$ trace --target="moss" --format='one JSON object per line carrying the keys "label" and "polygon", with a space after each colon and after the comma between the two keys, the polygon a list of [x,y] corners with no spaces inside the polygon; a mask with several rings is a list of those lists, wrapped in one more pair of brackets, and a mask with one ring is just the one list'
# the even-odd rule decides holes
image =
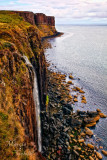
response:
{"label": "moss", "polygon": [[0,112],[0,117],[2,121],[4,121],[8,120],[8,115],[7,115],[2,112]]}

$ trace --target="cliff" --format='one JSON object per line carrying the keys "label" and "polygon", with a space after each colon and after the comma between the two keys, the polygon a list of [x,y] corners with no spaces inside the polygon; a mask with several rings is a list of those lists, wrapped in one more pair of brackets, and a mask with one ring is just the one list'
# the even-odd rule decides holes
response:
{"label": "cliff", "polygon": [[55,18],[52,16],[46,16],[46,15],[42,13],[38,13],[34,14],[33,12],[21,11],[11,11],[14,13],[19,14],[19,16],[23,17],[26,22],[28,22],[33,25],[37,25],[39,30],[41,31],[41,35],[42,37],[47,36],[53,35],[57,33],[56,29],[55,28]]}
{"label": "cliff", "polygon": [[55,26],[55,18],[52,16],[46,16],[45,14],[41,13],[37,13],[34,15],[35,21],[35,23],[40,25],[41,24],[45,24],[51,26]]}
{"label": "cliff", "polygon": [[[41,154],[37,150],[37,129],[36,114],[35,116],[36,110],[34,104],[33,93],[33,89],[34,73],[32,67],[26,64],[24,57],[25,55],[29,60],[33,66],[37,75],[40,94],[41,109],[45,111],[46,96],[47,92],[46,73],[46,67],[45,58],[43,50],[41,43],[41,37],[49,35],[54,35],[55,32],[46,24],[47,32],[43,33],[43,28],[41,29],[35,25],[35,15],[31,12],[20,12],[4,11],[0,11],[0,89],[0,132],[0,151],[1,149],[0,159],[4,160],[5,159],[11,160],[14,159],[35,159],[40,160],[44,159]],[[53,19],[51,23],[49,16],[48,19],[48,23],[53,25]]]}

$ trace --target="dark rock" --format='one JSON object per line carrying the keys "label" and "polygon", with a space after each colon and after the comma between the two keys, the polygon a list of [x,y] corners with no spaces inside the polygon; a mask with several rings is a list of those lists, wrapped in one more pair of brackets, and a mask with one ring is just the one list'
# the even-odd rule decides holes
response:
{"label": "dark rock", "polygon": [[73,108],[71,104],[67,104],[64,106],[70,110],[73,110]]}
{"label": "dark rock", "polygon": [[79,126],[82,125],[82,120],[78,120],[74,118],[71,118],[71,127]]}
{"label": "dark rock", "polygon": [[65,107],[62,107],[63,113],[66,115],[70,115],[71,114],[71,110]]}
{"label": "dark rock", "polygon": [[87,113],[90,117],[94,117],[98,115],[98,112],[96,111],[89,111],[91,112],[87,111]]}

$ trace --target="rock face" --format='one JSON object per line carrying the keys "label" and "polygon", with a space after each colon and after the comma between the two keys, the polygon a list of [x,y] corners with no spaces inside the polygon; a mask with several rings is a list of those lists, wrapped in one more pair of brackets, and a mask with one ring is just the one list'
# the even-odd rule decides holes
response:
{"label": "rock face", "polygon": [[39,25],[43,24],[51,26],[55,26],[55,18],[52,16],[46,16],[46,15],[42,13],[38,13],[34,14],[33,12],[23,11],[13,11],[14,13],[18,13],[19,15],[19,16],[23,17],[25,21],[29,22],[30,24],[34,25],[36,25],[34,24]]}
{"label": "rock face", "polygon": [[38,24],[43,24],[51,26],[55,26],[55,18],[52,16],[46,16],[45,14],[41,13],[36,13],[34,17],[35,17],[35,23]]}
{"label": "rock face", "polygon": [[24,20],[32,24],[33,25],[35,25],[34,14],[33,12],[23,11],[14,11],[14,13],[18,13],[19,15],[20,16],[24,18]]}

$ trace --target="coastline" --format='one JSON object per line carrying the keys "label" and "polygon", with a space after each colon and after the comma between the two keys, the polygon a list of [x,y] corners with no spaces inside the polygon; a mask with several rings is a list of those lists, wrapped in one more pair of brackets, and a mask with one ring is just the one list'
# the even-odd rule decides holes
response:
{"label": "coastline", "polygon": [[[51,144],[48,156],[44,151],[43,155],[46,157],[51,157],[50,159],[55,157],[58,158],[58,157],[62,158],[61,156],[64,154],[69,157],[62,157],[69,160],[72,156],[73,159],[79,159],[77,158],[83,159],[88,158],[91,160],[98,157],[102,159],[102,157],[101,152],[97,152],[97,151],[102,148],[98,148],[95,144],[88,143],[88,145],[86,142],[87,136],[89,140],[90,139],[92,138],[93,134],[90,127],[95,126],[97,121],[99,121],[100,118],[104,118],[105,115],[98,109],[94,112],[90,111],[91,112],[79,111],[78,111],[74,113],[72,106],[72,104],[75,104],[77,100],[76,98],[78,98],[76,96],[72,97],[70,94],[70,91],[69,86],[72,85],[72,81],[71,81],[73,78],[72,74],[67,76],[59,72],[58,73],[48,69],[48,84],[49,82],[48,89],[49,98],[48,111],[46,112],[42,112],[42,116],[41,117],[43,123],[45,121],[45,126],[46,124],[48,129],[49,128],[48,134],[49,133],[52,139],[54,139],[55,138],[57,134],[63,132],[63,136],[65,136],[65,140],[68,137],[67,143],[62,141],[64,141],[61,134],[59,139],[56,139],[56,142],[61,141],[55,147],[57,148],[54,157],[50,150],[55,150],[54,146],[53,148],[54,143],[49,140],[49,144]],[[79,93],[84,94],[83,90],[77,87],[75,87],[74,92],[78,92]],[[49,119],[53,119],[53,124],[48,125],[46,120],[45,119],[45,117],[48,117],[49,124],[51,120]],[[58,128],[56,120],[60,121],[59,130]],[[42,132],[47,132],[47,129],[46,131],[43,125]],[[84,103],[86,103],[86,99],[84,95],[83,98]],[[58,148],[59,145],[63,146],[62,149]],[[59,89],[59,91],[56,90],[62,86],[63,89]],[[50,66],[49,61],[46,66]],[[62,122],[63,130],[60,126]],[[56,152],[58,151],[57,150],[60,151],[60,154]],[[52,133],[49,131],[53,129]],[[86,118],[86,121],[84,121],[84,118]],[[62,153],[62,150],[64,150],[64,153]],[[55,131],[56,133],[58,129],[58,133],[56,134]],[[68,79],[68,82],[65,80]],[[72,119],[74,120],[72,122],[71,118]],[[45,139],[44,141],[43,145],[44,143],[45,144]],[[47,148],[46,152],[49,149]],[[48,144],[48,140],[46,140],[47,142]],[[43,146],[44,148],[47,146]],[[53,127],[57,126],[56,127],[56,128]],[[65,93],[62,92],[64,91]],[[45,136],[44,134],[43,137]]]}
{"label": "coastline", "polygon": [[50,36],[46,36],[41,38],[41,42],[45,41],[44,40],[53,38],[62,36],[64,33],[62,32],[56,32],[55,34]]}

